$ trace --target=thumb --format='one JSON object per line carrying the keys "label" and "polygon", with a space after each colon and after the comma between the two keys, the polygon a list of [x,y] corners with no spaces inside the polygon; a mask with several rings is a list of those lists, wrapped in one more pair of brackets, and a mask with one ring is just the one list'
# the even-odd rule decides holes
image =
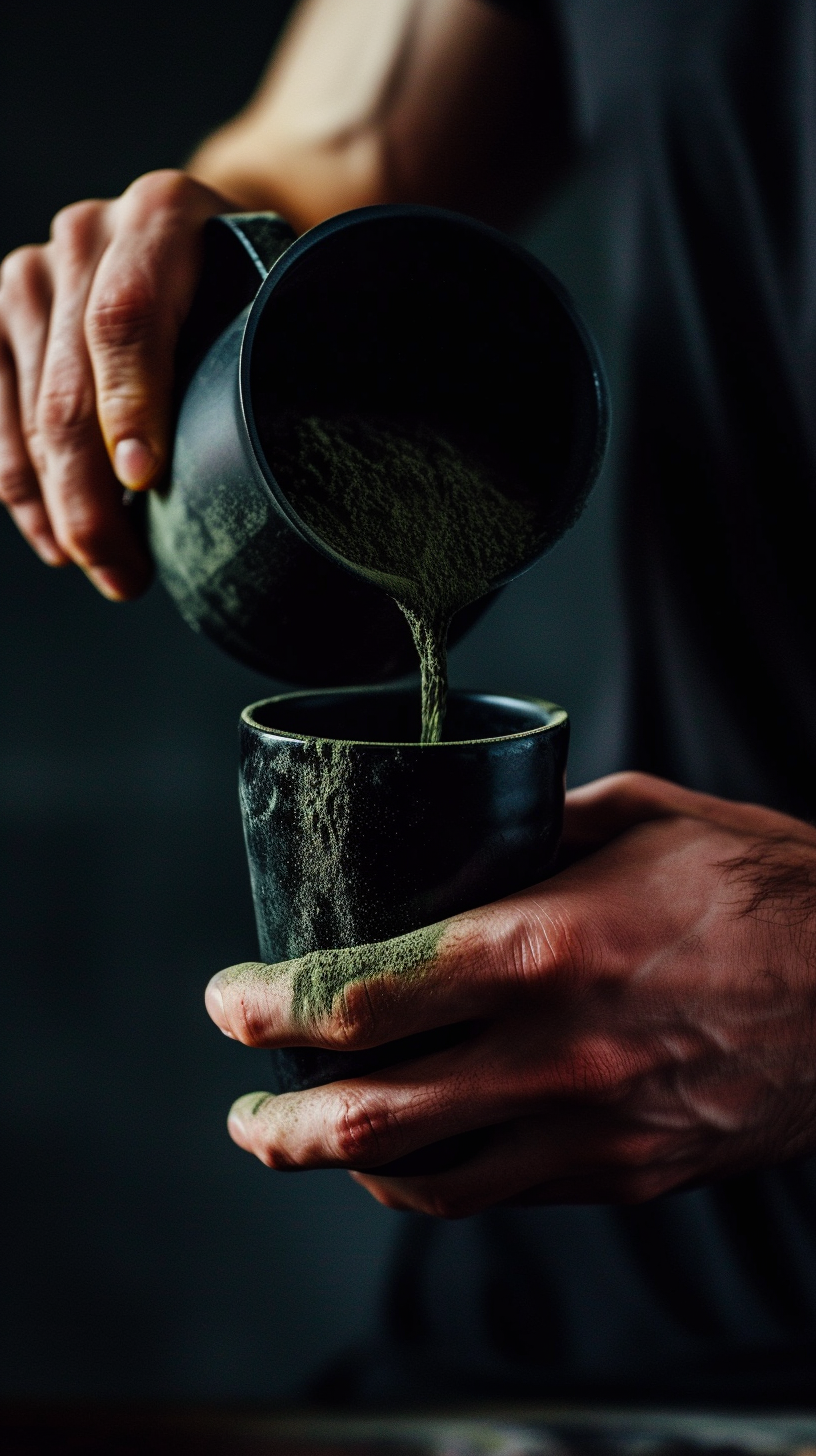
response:
{"label": "thumb", "polygon": [[701,802],[711,803],[707,796],[696,794],[666,780],[639,772],[622,772],[600,779],[569,792],[566,797],[563,838],[564,847],[570,857],[575,858],[599,848],[637,824],[678,814],[699,814]]}
{"label": "thumb", "polygon": [[641,823],[674,816],[701,819],[731,831],[774,835],[810,843],[816,842],[816,830],[804,822],[763,806],[736,802],[692,790],[658,777],[638,772],[623,772],[606,777],[569,792],[566,797],[563,838],[565,864],[580,858]]}
{"label": "thumb", "polygon": [[200,274],[202,229],[207,217],[230,209],[225,199],[180,172],[157,172],[140,178],[114,204],[114,234],[99,263],[85,314],[84,330],[93,370],[100,427],[115,472],[122,484],[138,491],[156,484],[167,466],[170,444],[174,355],[180,329],[189,310]]}

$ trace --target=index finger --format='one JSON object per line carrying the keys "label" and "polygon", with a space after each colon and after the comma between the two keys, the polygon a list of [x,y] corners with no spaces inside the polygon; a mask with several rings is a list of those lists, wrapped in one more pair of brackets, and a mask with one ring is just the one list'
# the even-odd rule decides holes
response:
{"label": "index finger", "polygon": [[149,174],[137,180],[116,202],[113,236],[98,266],[85,315],[85,333],[94,375],[98,416],[109,457],[120,482],[133,489],[146,489],[159,479],[167,463],[169,451],[174,357],[179,331],[191,304],[200,271],[200,239],[205,219],[229,208],[229,204],[216,193],[183,174],[169,171]]}
{"label": "index finger", "polygon": [[213,977],[206,990],[206,1005],[212,1018],[227,1035],[255,1047],[315,1046],[346,1050],[363,1049],[432,1028],[488,1016],[507,1003],[507,983],[514,984],[521,901],[506,901],[500,905],[474,911],[387,941],[337,950],[317,951],[296,960],[274,964],[251,962],[233,966]]}

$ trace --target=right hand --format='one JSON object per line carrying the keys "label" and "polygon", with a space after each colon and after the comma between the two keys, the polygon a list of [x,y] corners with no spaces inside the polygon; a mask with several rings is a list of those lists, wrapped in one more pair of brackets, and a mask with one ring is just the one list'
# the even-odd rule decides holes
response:
{"label": "right hand", "polygon": [[174,351],[179,331],[191,304],[200,271],[202,229],[207,217],[234,209],[235,204],[180,171],[146,173],[114,201],[91,200],[71,205],[55,215],[48,244],[20,248],[6,257],[0,270],[0,500],[43,562],[56,566],[75,562],[106,597],[118,601],[137,596],[150,581],[151,564],[122,506],[122,486],[144,491],[160,479],[168,460]]}
{"label": "right hand", "polygon": [[[492,905],[468,911],[415,936],[339,954],[329,969],[320,953],[273,965],[243,963],[213,977],[207,991],[208,1012],[225,1034],[248,1045],[360,1051],[412,1034],[467,1022],[477,1027],[472,1037],[418,1059],[299,1092],[246,1094],[232,1108],[229,1126],[234,1141],[277,1170],[345,1168],[385,1206],[445,1217],[465,1217],[500,1203],[637,1203],[680,1189],[814,1154],[816,1147],[816,831],[811,825],[760,806],[727,802],[644,774],[623,772],[570,792],[565,807],[565,838],[586,857],[552,878]],[[481,1132],[465,1160],[435,1172],[389,1174],[386,1165],[437,1142]]]}

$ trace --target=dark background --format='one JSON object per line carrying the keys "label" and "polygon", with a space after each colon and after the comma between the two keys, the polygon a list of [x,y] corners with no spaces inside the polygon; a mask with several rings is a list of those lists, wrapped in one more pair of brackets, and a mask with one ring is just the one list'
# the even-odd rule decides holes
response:
{"label": "dark background", "polygon": [[[223,1040],[203,1013],[202,990],[213,971],[256,953],[235,788],[237,716],[242,706],[275,686],[225,659],[183,625],[158,587],[136,604],[112,608],[73,570],[54,572],[40,565],[3,516],[0,522],[0,851],[2,1234],[1,1395],[267,1398],[289,1394],[331,1355],[366,1336],[376,1317],[378,1287],[398,1222],[341,1174],[272,1175],[229,1143],[223,1121],[234,1096],[264,1084],[264,1057]],[[176,0],[117,8],[108,3],[36,4],[5,6],[0,71],[0,251],[46,237],[52,212],[83,195],[114,195],[144,169],[180,163],[206,131],[235,111],[254,86],[287,8],[280,0],[234,0],[220,8]],[[573,783],[618,764],[621,637],[613,550],[614,494],[608,471],[580,524],[546,561],[513,586],[453,658],[457,684],[540,694],[564,703],[574,718]],[[600,246],[609,199],[589,169],[528,233],[527,240],[573,288],[619,379],[621,289],[604,271]]]}

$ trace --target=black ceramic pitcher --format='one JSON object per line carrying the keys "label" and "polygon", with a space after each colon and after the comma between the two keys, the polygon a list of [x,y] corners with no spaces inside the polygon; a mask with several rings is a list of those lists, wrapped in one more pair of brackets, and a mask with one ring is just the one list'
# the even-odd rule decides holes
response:
{"label": "black ceramic pitcher", "polygon": [[[314,686],[383,681],[415,669],[416,658],[407,624],[393,601],[364,579],[301,521],[273,475],[264,442],[277,414],[371,414],[427,423],[539,498],[543,531],[523,569],[562,534],[579,513],[600,467],[607,431],[606,399],[598,357],[563,288],[537,260],[498,232],[464,217],[415,205],[365,208],[335,217],[294,241],[289,227],[274,215],[233,215],[208,223],[203,279],[179,349],[180,405],[172,466],[166,487],[148,498],[149,537],[160,576],[186,620],[236,657],[278,678]],[[482,611],[488,598],[457,615],[450,630],[453,643]]]}

